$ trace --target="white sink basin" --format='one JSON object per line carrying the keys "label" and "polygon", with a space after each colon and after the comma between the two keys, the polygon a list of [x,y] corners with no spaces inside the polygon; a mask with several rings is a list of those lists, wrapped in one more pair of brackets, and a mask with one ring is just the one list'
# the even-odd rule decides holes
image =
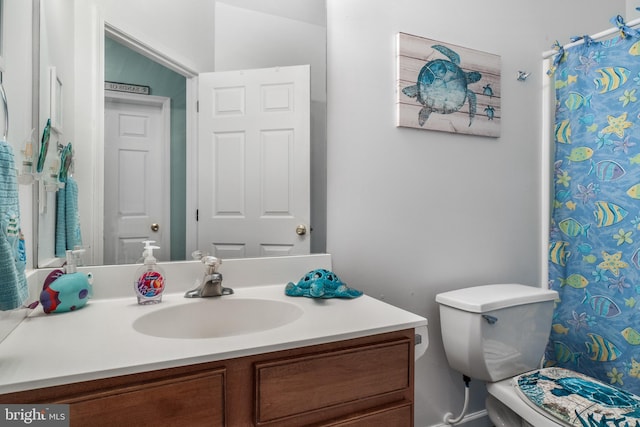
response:
{"label": "white sink basin", "polygon": [[155,337],[185,339],[201,339],[231,336],[263,331],[279,327],[294,321],[303,314],[303,310],[295,304],[280,301],[261,299],[216,297],[200,299],[196,301],[160,309],[141,316],[134,321],[133,328],[138,332]]}

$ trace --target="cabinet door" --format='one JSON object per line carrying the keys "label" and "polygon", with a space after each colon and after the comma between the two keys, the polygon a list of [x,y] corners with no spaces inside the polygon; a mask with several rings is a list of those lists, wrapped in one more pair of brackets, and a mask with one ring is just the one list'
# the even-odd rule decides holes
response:
{"label": "cabinet door", "polygon": [[89,394],[59,403],[70,403],[70,418],[72,426],[107,426],[111,427],[122,426],[198,426],[225,426],[225,374],[223,370],[165,380],[161,380]]}

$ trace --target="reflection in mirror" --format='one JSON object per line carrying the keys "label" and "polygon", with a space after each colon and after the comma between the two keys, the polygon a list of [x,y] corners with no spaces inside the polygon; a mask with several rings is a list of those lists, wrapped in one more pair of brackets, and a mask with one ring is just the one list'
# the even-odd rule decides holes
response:
{"label": "reflection in mirror", "polygon": [[[111,0],[48,0],[40,6],[40,123],[52,115],[48,76],[49,67],[55,67],[65,95],[59,103],[65,127],[52,134],[50,161],[55,162],[57,145],[73,141],[76,160],[72,171],[79,187],[79,210],[86,264],[137,262],[141,252],[141,239],[162,240],[167,247],[160,260],[188,260],[192,251],[199,249],[216,253],[215,242],[198,238],[199,187],[210,186],[215,173],[224,168],[234,170],[228,161],[218,165],[212,160],[209,170],[199,164],[197,113],[195,107],[198,96],[198,74],[203,73],[303,65],[310,64],[310,165],[306,167],[311,180],[310,217],[289,231],[295,235],[297,226],[302,225],[313,230],[310,251],[316,253],[325,251],[326,52],[326,13],[324,0],[239,0],[199,1],[190,6],[178,1],[165,7],[149,10],[142,0],[115,1]],[[161,134],[149,137],[154,141],[163,141],[162,130],[166,131],[167,147],[156,150],[166,155],[154,161],[156,171],[140,167],[144,158],[155,155],[139,148],[114,149],[114,144],[134,143],[121,138],[122,121],[113,117],[127,117],[128,133],[136,135],[143,123],[156,123]],[[38,266],[54,265],[55,195],[41,188],[39,202]],[[149,95],[104,91],[104,81],[123,83],[136,92],[141,87],[149,87]],[[125,221],[146,210],[151,199],[157,200],[161,214],[147,215],[143,225]],[[217,153],[230,154],[222,149],[231,145],[217,144]],[[221,253],[223,258],[232,253],[243,257],[242,251]],[[131,119],[149,115],[149,120],[139,121]],[[122,84],[110,88],[122,89]]]}
{"label": "reflection in mirror", "polygon": [[[159,260],[184,259],[186,251],[186,157],[187,151],[186,88],[186,78],[107,37],[105,41],[105,82],[127,82],[124,89],[130,93],[116,92],[108,93],[105,98],[104,215],[104,264],[135,263],[140,257],[141,240],[154,240],[161,250],[155,254]],[[148,87],[152,95],[137,95],[136,92]],[[152,167],[146,168],[138,167],[149,160]]]}
{"label": "reflection in mirror", "polygon": [[[60,265],[62,261],[55,256],[56,226],[56,199],[59,188],[57,175],[60,163],[60,152],[58,147],[66,144],[71,141],[75,142],[74,131],[74,96],[74,55],[69,55],[69,46],[73,46],[73,32],[68,30],[73,27],[73,2],[45,1],[40,4],[39,11],[40,15],[39,46],[40,66],[38,72],[34,72],[34,79],[39,79],[35,87],[39,87],[39,106],[34,105],[33,109],[38,111],[39,127],[34,130],[32,137],[34,150],[37,156],[47,123],[53,116],[56,126],[50,129],[48,148],[39,157],[42,171],[36,186],[38,202],[37,265],[41,267]],[[65,117],[65,127],[60,126],[62,117]],[[70,166],[72,175],[74,167]],[[37,14],[38,8],[34,8]]]}

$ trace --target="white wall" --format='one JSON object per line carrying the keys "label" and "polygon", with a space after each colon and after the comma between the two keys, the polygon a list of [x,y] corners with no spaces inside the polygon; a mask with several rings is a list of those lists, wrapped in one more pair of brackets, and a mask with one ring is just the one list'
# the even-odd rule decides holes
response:
{"label": "white wall", "polygon": [[[576,0],[527,2],[523,1],[489,0],[483,2],[428,0],[328,0],[328,250],[333,256],[334,271],[352,287],[429,318],[430,348],[416,366],[416,426],[438,425],[447,411],[456,413],[462,408],[463,384],[460,374],[449,369],[442,350],[438,310],[433,298],[438,292],[475,285],[499,282],[518,282],[536,286],[545,281],[540,276],[541,121],[542,87],[541,53],[550,49],[554,39],[566,44],[570,36],[594,33],[610,27],[609,18],[625,11],[625,1]],[[394,39],[400,31],[500,55],[502,60],[502,137],[494,139],[395,127],[396,48]],[[484,385],[472,381],[470,413],[484,409]],[[526,82],[515,81],[518,69],[533,73]]]}
{"label": "white wall", "polygon": [[640,12],[636,10],[636,7],[640,7],[640,3],[634,0],[626,0],[626,14],[621,14],[626,17],[625,18],[626,22],[640,18]]}
{"label": "white wall", "polygon": [[214,2],[210,0],[192,0],[186,1],[164,0],[111,0],[91,0],[96,4],[100,14],[105,20],[148,45],[168,54],[178,62],[190,66],[197,71],[208,71],[213,70],[213,59],[214,29],[212,25],[214,17]]}
{"label": "white wall", "polygon": [[[5,67],[3,74],[3,82],[10,107],[10,124],[8,136],[8,140],[12,145],[17,158],[21,159],[20,152],[23,148],[23,142],[29,135],[32,128],[31,104],[32,86],[32,59],[30,54],[32,46],[31,21],[31,2],[23,0],[4,0],[5,15],[3,33],[3,52]],[[30,200],[19,200],[27,208],[24,213],[27,217],[24,226],[30,227]],[[0,121],[4,122],[3,115]]]}
{"label": "white wall", "polygon": [[[4,0],[4,20],[2,29],[4,70],[2,74],[2,79],[6,92],[9,108],[9,130],[7,139],[13,148],[17,167],[21,165],[22,157],[21,152],[32,128],[32,112],[31,108],[32,86],[32,59],[30,54],[32,41],[31,26],[32,12],[31,1],[19,0]],[[31,186],[21,185],[19,189],[20,205],[21,227],[27,242],[27,266],[32,267],[34,249],[30,239],[33,235],[32,218],[32,195]],[[27,315],[27,310],[0,311],[0,341]],[[4,114],[0,107],[0,134],[4,133]]]}

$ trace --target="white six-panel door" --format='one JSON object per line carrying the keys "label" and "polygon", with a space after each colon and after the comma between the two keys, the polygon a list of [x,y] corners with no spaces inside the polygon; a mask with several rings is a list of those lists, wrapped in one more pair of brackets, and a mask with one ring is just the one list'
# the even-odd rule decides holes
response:
{"label": "white six-panel door", "polygon": [[153,239],[161,249],[153,254],[159,261],[168,261],[170,252],[170,190],[169,185],[170,99],[165,97],[134,95],[105,92],[105,168],[104,245],[104,264],[135,263],[141,257],[143,246],[140,242]]}
{"label": "white six-panel door", "polygon": [[200,74],[199,79],[198,191],[198,247],[220,258],[233,258],[288,255],[310,253],[309,219],[310,205],[310,67],[297,66]]}

